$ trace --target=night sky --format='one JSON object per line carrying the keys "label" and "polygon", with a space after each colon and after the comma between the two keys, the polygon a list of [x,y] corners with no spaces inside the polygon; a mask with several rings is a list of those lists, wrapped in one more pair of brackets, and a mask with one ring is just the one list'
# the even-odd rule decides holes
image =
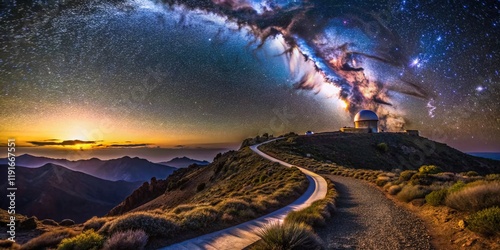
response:
{"label": "night sky", "polygon": [[500,1],[267,1],[181,0],[159,5],[147,0],[132,1],[54,6],[31,4],[21,9],[20,5],[2,6],[0,22],[0,140],[15,137],[20,145],[39,148],[88,150],[93,151],[115,149],[125,152],[145,148],[235,148],[245,138],[266,132],[277,135],[291,131],[334,131],[343,126],[351,126],[354,114],[362,109],[373,109],[381,118],[381,129],[388,131],[419,129],[422,135],[468,152],[500,151]]}

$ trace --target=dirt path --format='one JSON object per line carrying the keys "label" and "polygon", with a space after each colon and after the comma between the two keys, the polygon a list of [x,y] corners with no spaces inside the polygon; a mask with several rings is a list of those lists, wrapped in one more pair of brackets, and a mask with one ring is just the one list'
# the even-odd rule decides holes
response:
{"label": "dirt path", "polygon": [[339,198],[337,202],[337,210],[333,218],[328,222],[327,226],[318,230],[319,235],[327,245],[328,249],[375,249],[379,250],[386,249],[433,249],[430,243],[430,237],[427,232],[423,223],[408,211],[396,206],[393,202],[387,199],[382,192],[362,181],[351,178],[339,176],[328,176],[335,184],[336,188],[339,193]]}

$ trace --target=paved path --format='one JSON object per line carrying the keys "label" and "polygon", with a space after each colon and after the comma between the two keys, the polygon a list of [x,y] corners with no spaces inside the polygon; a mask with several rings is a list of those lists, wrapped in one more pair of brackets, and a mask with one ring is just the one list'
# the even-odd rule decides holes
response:
{"label": "paved path", "polygon": [[[307,177],[309,181],[309,186],[304,194],[291,204],[272,213],[263,216],[254,220],[247,222],[222,230],[212,233],[200,236],[186,241],[162,248],[162,250],[173,249],[184,249],[188,250],[205,249],[215,249],[219,250],[230,249],[243,249],[260,239],[256,234],[260,228],[269,223],[284,219],[287,214],[291,211],[299,210],[307,207],[313,202],[317,200],[322,199],[326,196],[327,190],[327,183],[324,178],[308,170],[298,167]],[[257,148],[261,145],[270,142],[270,141],[251,146],[251,150],[263,157],[274,162],[277,162],[287,167],[291,167],[292,165],[274,158],[264,153]]]}
{"label": "paved path", "polygon": [[415,249],[432,249],[429,236],[422,221],[408,211],[395,205],[392,201],[386,198],[383,193],[365,182],[352,178],[332,175],[328,176],[334,183],[339,196],[337,200],[337,208],[335,214],[325,227],[318,230],[318,234],[327,245],[328,249],[374,249],[378,250]]}

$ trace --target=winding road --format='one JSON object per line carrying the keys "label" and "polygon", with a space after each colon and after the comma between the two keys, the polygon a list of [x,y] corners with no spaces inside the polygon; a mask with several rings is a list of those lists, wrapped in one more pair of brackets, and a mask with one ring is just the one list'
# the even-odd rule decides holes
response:
{"label": "winding road", "polygon": [[[251,221],[246,222],[232,227],[191,239],[162,248],[162,250],[173,249],[184,249],[188,250],[205,249],[215,249],[219,250],[230,249],[242,249],[252,244],[258,240],[257,232],[267,224],[278,221],[283,220],[289,212],[299,210],[307,207],[313,202],[317,200],[322,199],[327,195],[327,182],[323,177],[308,170],[298,167],[307,177],[309,181],[309,186],[304,194],[291,204],[278,210]],[[264,153],[257,148],[261,145],[275,140],[271,140],[266,142],[249,147],[257,154],[273,162],[277,162],[286,167],[292,167],[292,165],[274,158]]]}

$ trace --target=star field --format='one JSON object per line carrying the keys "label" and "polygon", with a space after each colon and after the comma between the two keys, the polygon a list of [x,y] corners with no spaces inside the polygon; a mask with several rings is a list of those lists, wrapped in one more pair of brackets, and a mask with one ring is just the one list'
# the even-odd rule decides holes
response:
{"label": "star field", "polygon": [[236,144],[246,137],[266,132],[277,135],[291,131],[332,131],[351,124],[352,114],[363,108],[373,109],[384,119],[383,124],[388,130],[419,129],[423,135],[465,151],[500,151],[500,1],[360,1],[218,1],[228,3],[222,7],[213,2],[200,6],[196,1],[180,0],[170,7],[145,0],[136,0],[115,4],[63,6],[61,11],[47,11],[51,6],[30,6],[21,11],[15,6],[8,6],[0,12],[0,54],[0,139],[16,136],[21,140],[74,139],[102,141],[106,143],[142,143],[164,147],[183,145]]}

